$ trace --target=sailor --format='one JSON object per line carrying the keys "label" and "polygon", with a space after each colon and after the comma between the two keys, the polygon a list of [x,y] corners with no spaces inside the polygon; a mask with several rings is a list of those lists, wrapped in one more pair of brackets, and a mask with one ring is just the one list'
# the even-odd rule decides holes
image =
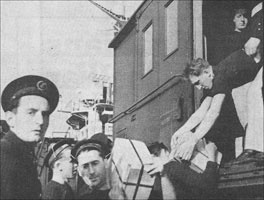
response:
{"label": "sailor", "polygon": [[[206,151],[208,154],[208,159],[205,170],[201,174],[191,168],[189,162],[185,162],[178,159],[171,159],[169,155],[170,153],[167,147],[162,143],[156,142],[147,147],[153,156],[153,163],[150,167],[148,172],[151,176],[157,174],[156,183],[160,181],[162,197],[158,194],[161,192],[153,190],[149,199],[210,199],[214,197],[217,186],[218,175],[217,156],[217,148],[215,144],[209,141],[205,146]],[[158,196],[158,198],[154,198]],[[155,190],[155,184],[154,187]]]}
{"label": "sailor", "polygon": [[[221,164],[228,162],[235,158],[235,138],[240,137],[241,131],[243,134],[243,129],[240,123],[234,106],[229,106],[234,104],[231,94],[232,90],[253,80],[259,69],[259,65],[256,60],[247,55],[242,49],[233,53],[222,61],[216,66],[212,66],[205,60],[201,58],[194,59],[185,69],[185,76],[189,79],[191,83],[199,89],[205,89],[205,94],[202,103],[185,124],[173,134],[171,144],[173,149],[177,149],[176,156],[186,160],[190,159],[195,146],[200,139],[204,137],[209,141],[211,141],[215,143],[218,149],[223,155]],[[194,132],[192,130],[197,127]]]}
{"label": "sailor", "polygon": [[91,139],[83,140],[77,143],[72,150],[72,156],[75,160],[78,166],[77,169],[80,176],[86,184],[91,189],[84,192],[80,192],[77,198],[80,199],[110,199],[109,194],[110,190],[110,186],[108,177],[107,173],[108,163],[107,156],[110,152],[109,145],[109,141],[105,135],[101,133],[95,135]]}
{"label": "sailor", "polygon": [[68,183],[68,179],[73,177],[73,165],[71,157],[71,141],[64,139],[51,146],[51,147],[46,157],[44,162],[45,166],[49,167],[52,171],[53,172],[51,181],[47,184],[43,192],[42,199],[74,199],[74,194],[71,187],[70,187]]}
{"label": "sailor", "polygon": [[59,97],[59,93],[57,87],[48,79],[40,76],[28,75],[17,79],[8,84],[4,90],[1,97],[1,103],[6,116],[6,120],[10,128],[9,132],[1,139],[1,199],[36,199],[40,198],[41,188],[38,178],[36,166],[34,163],[34,148],[44,135],[48,127],[49,121],[49,116],[55,109],[58,103]]}

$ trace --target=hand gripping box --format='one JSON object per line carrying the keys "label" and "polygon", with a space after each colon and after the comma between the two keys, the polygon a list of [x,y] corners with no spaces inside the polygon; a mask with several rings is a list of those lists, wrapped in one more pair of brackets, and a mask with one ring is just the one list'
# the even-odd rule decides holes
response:
{"label": "hand gripping box", "polygon": [[112,151],[111,162],[112,160],[111,167],[111,174],[112,184],[120,184],[125,194],[125,199],[148,199],[149,196],[154,184],[155,177],[151,177],[147,172],[147,168],[152,162],[152,157],[149,152],[144,142],[139,141],[120,138],[116,138],[114,144]]}

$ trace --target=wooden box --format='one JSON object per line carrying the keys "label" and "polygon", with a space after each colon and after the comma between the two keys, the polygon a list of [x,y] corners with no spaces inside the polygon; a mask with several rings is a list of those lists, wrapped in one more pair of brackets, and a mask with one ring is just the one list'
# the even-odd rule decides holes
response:
{"label": "wooden box", "polygon": [[116,138],[114,144],[112,151],[111,162],[112,160],[111,167],[111,174],[112,184],[117,184],[121,185],[127,199],[148,199],[149,196],[154,184],[155,177],[151,177],[147,172],[147,168],[152,162],[152,157],[149,152],[144,142],[139,141],[119,138]]}

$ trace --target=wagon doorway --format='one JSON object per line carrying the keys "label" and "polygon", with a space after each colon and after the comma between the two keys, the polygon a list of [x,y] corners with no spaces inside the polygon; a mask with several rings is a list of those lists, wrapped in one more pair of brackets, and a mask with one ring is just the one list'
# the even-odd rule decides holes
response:
{"label": "wagon doorway", "polygon": [[[219,55],[228,49],[221,48],[223,43],[228,43],[224,40],[235,32],[235,25],[234,21],[235,11],[239,9],[242,10],[243,9],[244,14],[249,22],[251,6],[252,1],[220,1],[204,0],[203,3],[202,10],[204,45],[204,54],[206,58],[210,64],[215,65],[219,63],[225,56]],[[231,46],[236,41],[232,41],[229,45]],[[245,32],[247,28],[240,29]]]}

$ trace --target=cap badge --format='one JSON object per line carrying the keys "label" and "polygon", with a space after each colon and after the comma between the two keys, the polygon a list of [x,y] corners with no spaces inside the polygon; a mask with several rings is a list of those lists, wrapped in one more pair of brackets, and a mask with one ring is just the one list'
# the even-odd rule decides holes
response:
{"label": "cap badge", "polygon": [[38,89],[42,91],[47,90],[47,86],[48,87],[46,82],[42,81],[38,81],[36,85]]}

